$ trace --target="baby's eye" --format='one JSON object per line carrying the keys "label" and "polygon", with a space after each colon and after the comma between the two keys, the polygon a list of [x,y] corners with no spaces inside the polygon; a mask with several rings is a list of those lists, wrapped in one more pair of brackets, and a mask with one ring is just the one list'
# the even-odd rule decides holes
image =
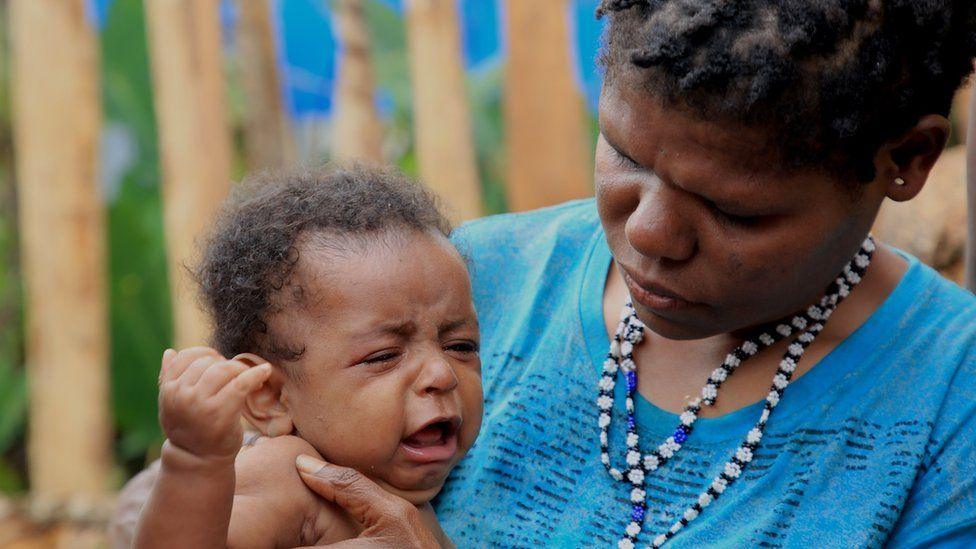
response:
{"label": "baby's eye", "polygon": [[379,364],[391,361],[398,357],[398,353],[390,352],[386,352],[370,357],[362,361],[363,364]]}
{"label": "baby's eye", "polygon": [[455,352],[468,354],[469,353],[477,353],[479,350],[478,344],[473,341],[466,341],[449,344],[446,348],[447,350]]}

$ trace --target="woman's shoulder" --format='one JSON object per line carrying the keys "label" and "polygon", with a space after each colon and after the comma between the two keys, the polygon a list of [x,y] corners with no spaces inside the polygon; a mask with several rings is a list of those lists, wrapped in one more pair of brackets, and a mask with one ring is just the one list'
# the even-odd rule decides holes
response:
{"label": "woman's shoulder", "polygon": [[908,345],[917,345],[925,348],[930,355],[937,352],[948,358],[955,358],[958,366],[976,367],[976,296],[943,276],[914,257],[904,254],[909,260],[909,270],[890,298],[893,303],[887,308],[896,314],[890,320],[892,331],[900,334],[899,340]]}
{"label": "woman's shoulder", "polygon": [[452,239],[455,245],[466,261],[471,278],[475,302],[483,328],[489,328],[492,319],[506,317],[511,313],[510,307],[532,302],[565,288],[568,281],[577,278],[584,268],[593,243],[603,234],[594,199],[574,201],[533,211],[498,215],[470,222],[458,229]]}
{"label": "woman's shoulder", "polygon": [[452,239],[464,255],[474,259],[484,255],[523,251],[534,248],[570,245],[590,239],[600,224],[594,199],[582,199],[536,210],[494,215],[467,222],[454,232]]}
{"label": "woman's shoulder", "polygon": [[[929,267],[918,264],[919,280],[911,288],[911,305],[897,320],[891,342],[892,366],[887,377],[894,380],[890,397],[894,408],[902,411],[928,427],[928,437],[920,454],[916,479],[889,542],[891,546],[927,546],[941,543],[947,546],[970,546],[976,539],[976,393],[972,381],[976,376],[976,296],[943,277]],[[910,421],[904,420],[899,425],[909,426]]]}

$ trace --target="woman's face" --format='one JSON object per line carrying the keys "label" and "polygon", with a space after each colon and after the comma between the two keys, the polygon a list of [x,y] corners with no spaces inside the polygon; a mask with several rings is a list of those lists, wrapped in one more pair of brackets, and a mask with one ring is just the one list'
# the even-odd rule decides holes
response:
{"label": "woman's face", "polygon": [[779,166],[763,133],[703,122],[666,107],[625,75],[619,75],[615,83],[606,85],[600,103],[600,136],[596,151],[595,174],[599,212],[613,256],[625,280],[640,318],[659,334],[672,339],[695,339],[741,330],[788,316],[814,302],[856,251],[871,226],[884,195],[884,185],[867,182],[857,199],[832,176],[813,170],[789,173]]}

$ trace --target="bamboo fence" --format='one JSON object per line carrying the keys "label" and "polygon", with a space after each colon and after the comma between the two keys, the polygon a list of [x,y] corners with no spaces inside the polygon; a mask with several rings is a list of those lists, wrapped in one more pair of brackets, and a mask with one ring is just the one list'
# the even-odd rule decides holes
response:
{"label": "bamboo fence", "polygon": [[[9,0],[19,213],[28,318],[27,348],[30,382],[29,462],[31,487],[38,497],[70,502],[103,496],[109,491],[111,463],[108,405],[108,346],[104,209],[97,182],[97,152],[101,120],[97,37],[86,14],[86,0]],[[217,0],[144,0],[162,167],[164,222],[177,347],[204,342],[208,327],[192,296],[186,266],[193,263],[201,234],[231,187],[231,141],[226,114],[226,95]],[[504,110],[508,159],[507,188],[511,209],[524,210],[591,194],[591,163],[583,103],[573,74],[567,0],[507,0],[508,49]],[[415,142],[421,179],[443,197],[460,220],[480,216],[483,208],[461,52],[456,0],[405,0],[405,20],[413,95]],[[255,170],[295,162],[295,144],[281,94],[269,0],[240,0],[241,73],[246,103],[245,140],[248,167]],[[333,3],[341,45],[333,149],[337,158],[382,161],[383,127],[375,108],[375,75],[361,1],[337,0]],[[976,201],[976,178],[972,179],[969,203]]]}

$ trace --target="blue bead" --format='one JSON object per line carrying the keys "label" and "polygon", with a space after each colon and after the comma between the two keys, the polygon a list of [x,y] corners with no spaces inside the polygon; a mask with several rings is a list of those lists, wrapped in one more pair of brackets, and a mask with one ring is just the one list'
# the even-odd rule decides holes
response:
{"label": "blue bead", "polygon": [[628,390],[632,392],[636,389],[637,384],[636,373],[632,371],[628,371],[626,374]]}
{"label": "blue bead", "polygon": [[679,444],[683,444],[687,440],[688,436],[687,432],[683,426],[679,426],[675,431],[673,435],[675,442]]}
{"label": "blue bead", "polygon": [[635,418],[633,414],[628,414],[627,420],[628,426],[629,429],[633,430],[636,426],[636,422]]}
{"label": "blue bead", "polygon": [[634,521],[639,523],[644,521],[645,515],[645,508],[640,505],[634,505],[632,511],[632,518]]}

